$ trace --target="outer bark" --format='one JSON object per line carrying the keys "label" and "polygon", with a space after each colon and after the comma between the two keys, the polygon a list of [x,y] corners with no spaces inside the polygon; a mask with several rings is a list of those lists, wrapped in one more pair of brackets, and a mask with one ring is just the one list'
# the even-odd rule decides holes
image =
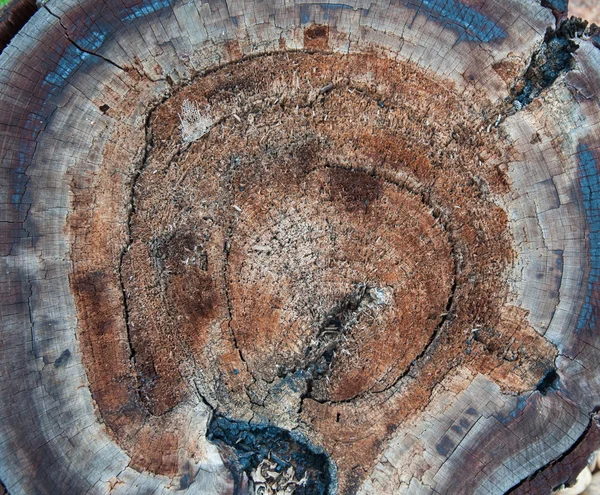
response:
{"label": "outer bark", "polygon": [[[113,324],[122,329],[121,346],[89,356],[73,291],[74,255],[80,247],[69,234],[68,222],[95,218],[95,229],[113,228],[119,247],[105,255],[116,260],[132,239],[127,202],[115,201],[114,213],[123,223],[104,227],[93,211],[103,205],[74,203],[72,198],[88,188],[121,200],[129,194],[149,151],[147,130],[152,110],[191,77],[234,60],[280,50],[312,49],[343,53],[375,50],[380,56],[407,60],[456,85],[458,94],[484,94],[499,113],[491,117],[488,131],[498,128],[515,150],[515,158],[505,164],[510,181],[508,191],[494,199],[506,211],[516,259],[504,275],[509,285],[509,302],[527,314],[527,324],[556,349],[555,367],[539,385],[519,394],[508,393],[501,377],[464,365],[446,374],[410,418],[388,429],[376,443],[376,455],[369,466],[340,469],[341,493],[503,493],[531,486],[529,493],[540,493],[573,479],[583,453],[596,446],[597,426],[594,417],[600,395],[597,313],[599,305],[598,210],[599,178],[598,105],[600,101],[600,52],[597,34],[580,26],[555,38],[545,36],[558,17],[537,1],[355,2],[348,5],[243,1],[231,2],[142,2],[51,0],[33,16],[0,56],[0,132],[2,209],[0,247],[0,337],[0,481],[11,495],[42,493],[167,493],[176,490],[212,494],[246,489],[245,480],[235,479],[226,451],[205,439],[212,405],[192,393],[163,420],[139,409],[139,436],[126,439],[143,445],[136,458],[97,406],[102,393],[132,393],[127,381],[133,374],[123,306],[94,306],[95,285],[90,284],[89,312],[108,327]],[[122,366],[123,380],[91,394],[97,377],[89,373],[91,358],[108,367]],[[174,460],[154,450],[153,436],[168,433],[176,446]],[[552,70],[531,56],[543,48],[548,59],[565,56]],[[115,160],[122,164],[121,175],[102,175]],[[97,259],[86,259],[88,273],[98,270]],[[405,381],[421,380],[419,364]],[[175,465],[170,473],[150,467]],[[401,399],[400,386],[389,393]],[[565,48],[571,36],[577,48]]]}

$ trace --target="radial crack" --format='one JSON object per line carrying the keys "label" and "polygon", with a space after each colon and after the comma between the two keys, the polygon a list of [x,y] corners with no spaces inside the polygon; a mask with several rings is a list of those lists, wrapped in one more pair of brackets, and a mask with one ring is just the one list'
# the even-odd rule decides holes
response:
{"label": "radial crack", "polygon": [[43,4],[44,9],[51,15],[57,19],[64,30],[65,31],[65,35],[69,42],[73,44],[76,48],[82,52],[99,58],[103,60],[117,68],[123,71],[126,71],[126,69],[113,61],[96,52],[89,50],[84,48],[74,40],[72,39],[68,33],[67,27],[63,23],[61,17],[55,14],[50,10],[46,4]]}

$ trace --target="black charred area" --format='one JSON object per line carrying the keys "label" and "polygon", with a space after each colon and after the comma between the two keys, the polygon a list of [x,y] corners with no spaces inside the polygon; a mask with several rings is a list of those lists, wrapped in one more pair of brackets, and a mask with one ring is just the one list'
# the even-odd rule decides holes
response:
{"label": "black charred area", "polygon": [[1,480],[0,481],[0,495],[8,495],[8,492],[4,484],[3,484]]}
{"label": "black charred area", "polygon": [[35,0],[18,0],[9,5],[7,9],[0,15],[0,54],[15,36],[35,13],[38,9]]}
{"label": "black charred area", "polygon": [[[306,481],[295,488],[294,495],[327,495],[331,480],[330,466],[327,456],[323,453],[317,452],[308,445],[292,437],[289,431],[270,425],[254,425],[248,422],[232,420],[218,415],[214,415],[208,427],[207,436],[208,440],[221,447],[229,469],[231,470],[236,483],[235,494],[241,493],[240,487],[243,486],[243,472],[252,480],[252,471],[256,469],[263,460],[269,459],[277,465],[276,470],[281,473],[291,466],[295,471],[298,481],[306,477]],[[233,452],[235,459],[227,459],[227,452]]]}
{"label": "black charred area", "polygon": [[572,55],[579,47],[577,38],[597,36],[600,30],[595,24],[589,25],[587,21],[572,17],[564,22],[560,23],[557,29],[548,28],[541,46],[532,56],[531,61],[523,77],[518,80],[512,89],[511,100],[525,106],[529,104],[540,94],[542,90],[552,85],[560,75],[573,69],[575,61]]}

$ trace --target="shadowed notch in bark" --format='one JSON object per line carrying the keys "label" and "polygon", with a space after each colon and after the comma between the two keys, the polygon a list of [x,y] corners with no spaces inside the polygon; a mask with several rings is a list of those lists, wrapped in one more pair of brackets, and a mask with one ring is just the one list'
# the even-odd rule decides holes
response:
{"label": "shadowed notch in bark", "polygon": [[580,47],[576,40],[579,38],[597,35],[600,31],[595,24],[589,25],[587,21],[576,18],[572,18],[561,23],[557,29],[548,28],[541,46],[532,56],[530,63],[523,77],[518,80],[511,91],[514,104],[518,109],[529,104],[540,94],[543,89],[552,85],[560,75],[573,69],[575,61],[572,55]]}
{"label": "shadowed notch in bark", "polygon": [[[250,480],[255,486],[256,493],[271,493],[259,491],[262,485],[274,485],[278,483],[280,488],[285,490],[281,483],[286,483],[295,495],[326,495],[333,480],[332,466],[325,454],[317,451],[309,445],[285,430],[271,425],[254,425],[246,422],[233,420],[216,415],[209,424],[207,438],[222,447],[227,446],[226,450],[229,454],[227,461],[236,483],[235,493],[241,493],[240,489]],[[268,472],[263,471],[266,464],[269,468]]]}
{"label": "shadowed notch in bark", "polygon": [[18,0],[8,7],[4,13],[0,18],[0,53],[2,52],[14,37],[35,13],[38,9],[35,0]]}

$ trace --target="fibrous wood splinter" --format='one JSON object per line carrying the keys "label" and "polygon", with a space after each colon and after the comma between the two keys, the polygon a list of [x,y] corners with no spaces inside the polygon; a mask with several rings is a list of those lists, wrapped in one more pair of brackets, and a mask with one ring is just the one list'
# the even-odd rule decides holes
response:
{"label": "fibrous wood splinter", "polygon": [[207,112],[200,109],[197,103],[186,99],[183,101],[181,111],[179,115],[182,141],[188,143],[196,141],[206,134],[209,131],[213,124],[212,119],[208,116]]}

